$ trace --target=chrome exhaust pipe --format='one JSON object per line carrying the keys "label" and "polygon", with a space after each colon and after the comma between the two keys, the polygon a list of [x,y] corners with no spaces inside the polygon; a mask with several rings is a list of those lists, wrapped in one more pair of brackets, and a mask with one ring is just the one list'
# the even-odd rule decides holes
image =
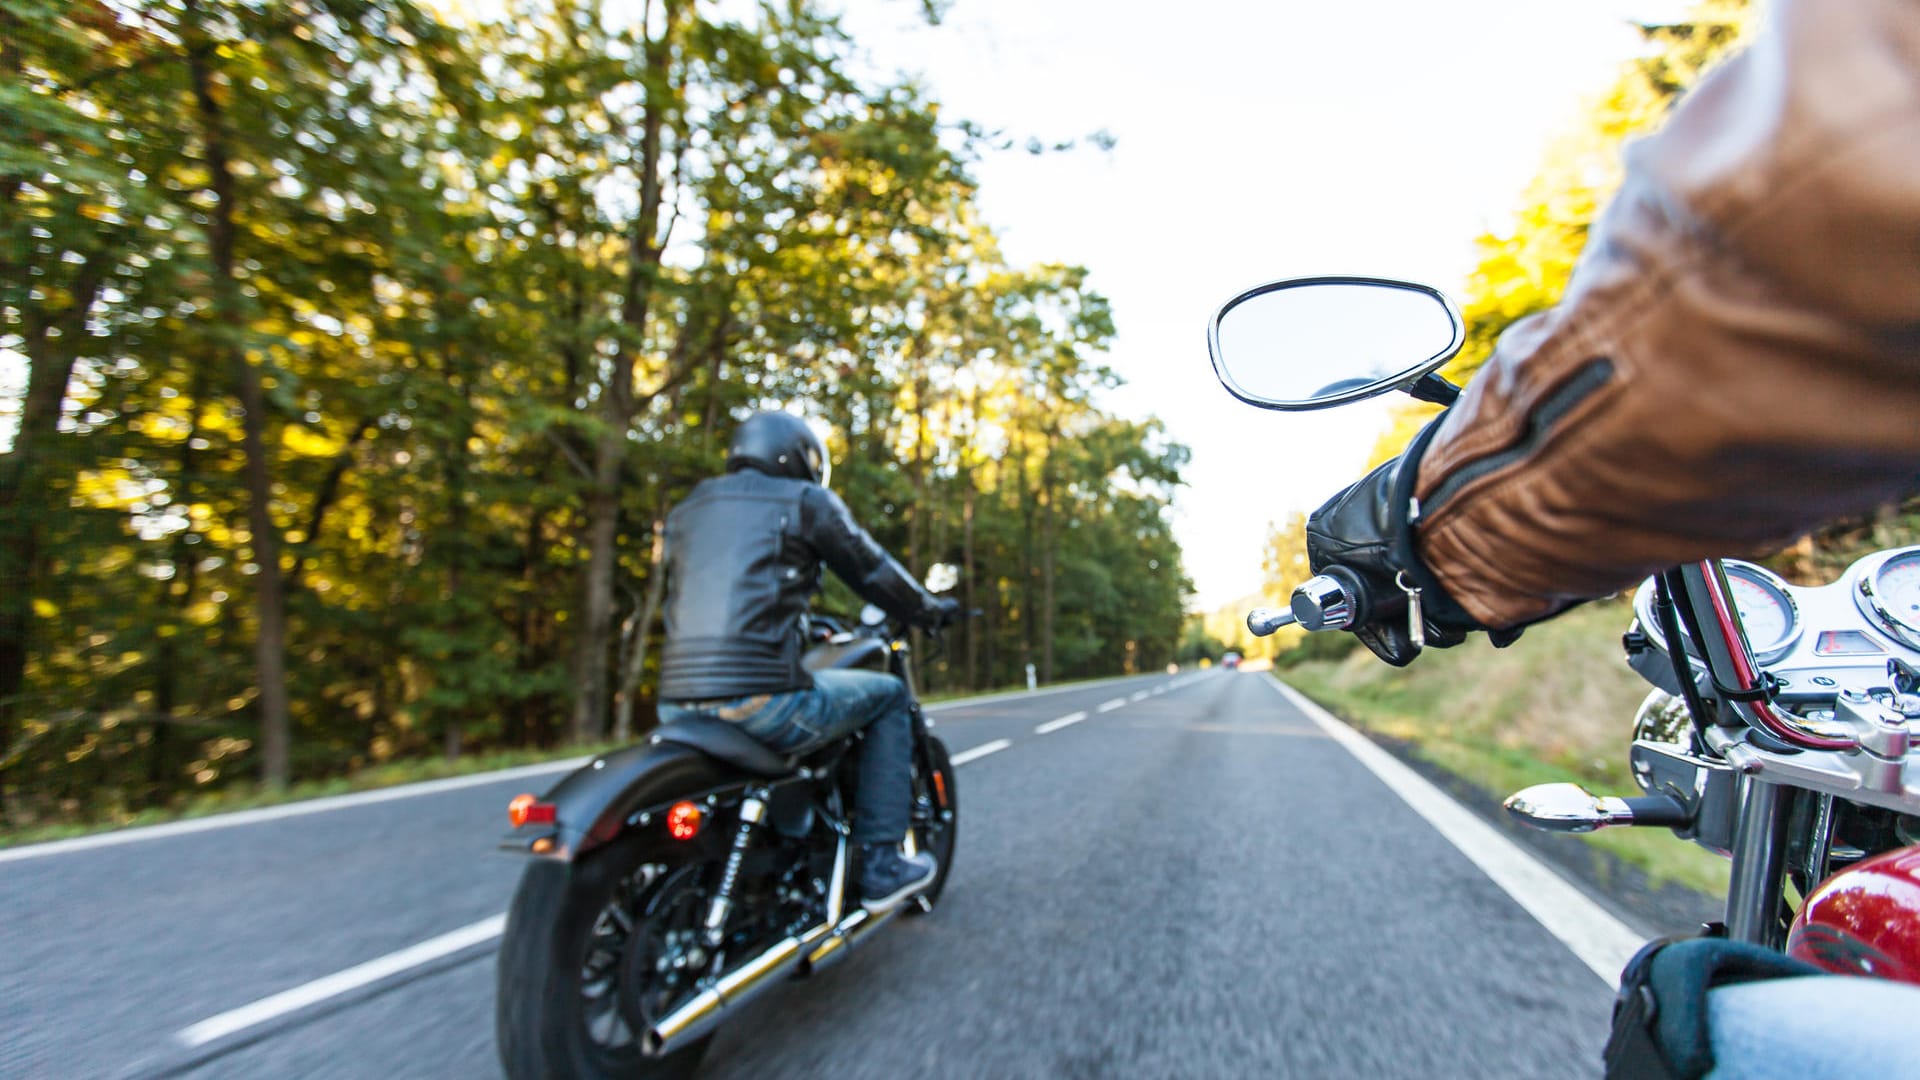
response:
{"label": "chrome exhaust pipe", "polygon": [[795,971],[804,960],[810,971],[817,971],[845,955],[846,950],[898,915],[904,904],[877,915],[859,907],[836,926],[822,925],[797,938],[790,936],[753,959],[728,972],[681,1007],[654,1023],[642,1035],[642,1049],[650,1056],[666,1056],[713,1032],[726,1016]]}
{"label": "chrome exhaust pipe", "polygon": [[847,950],[893,919],[905,907],[904,903],[878,914],[871,912],[864,908],[858,908],[839,923],[828,936],[813,948],[806,958],[809,972],[816,972],[822,970],[844,956]]}
{"label": "chrome exhaust pipe", "polygon": [[[842,920],[849,855],[847,838],[843,834],[838,840],[829,888],[827,920],[797,937],[789,937],[729,973],[644,1031],[641,1038],[643,1052],[655,1056],[670,1054],[713,1031],[729,1013],[791,973],[808,957],[821,940],[838,941],[839,930],[848,920]],[[863,908],[855,915],[866,915]]]}
{"label": "chrome exhaust pipe", "polygon": [[862,906],[840,917],[845,905],[849,858],[847,838],[842,836],[837,847],[828,896],[829,920],[797,937],[790,936],[756,957],[727,973],[686,1003],[649,1027],[642,1035],[642,1051],[651,1056],[667,1056],[714,1031],[726,1016],[806,963],[808,971],[818,971],[844,956],[847,950],[893,919],[905,907],[904,903],[876,915]]}
{"label": "chrome exhaust pipe", "polygon": [[793,972],[804,957],[801,939],[788,937],[753,959],[730,971],[688,1002],[653,1024],[642,1036],[642,1048],[649,1056],[669,1055],[713,1031],[725,1016]]}

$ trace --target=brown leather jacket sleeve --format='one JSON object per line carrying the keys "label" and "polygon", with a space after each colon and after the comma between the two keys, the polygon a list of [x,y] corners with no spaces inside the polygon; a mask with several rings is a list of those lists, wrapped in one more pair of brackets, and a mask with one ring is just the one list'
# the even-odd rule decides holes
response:
{"label": "brown leather jacket sleeve", "polygon": [[1691,559],[1757,553],[1840,515],[1866,510],[1920,486],[1920,5],[1910,0],[1776,0],[1771,24],[1749,49],[1701,81],[1655,134],[1628,148],[1625,184],[1596,224],[1560,306],[1513,325],[1439,430],[1419,470],[1417,538],[1424,558],[1453,597],[1486,626],[1514,626],[1623,588],[1652,571]]}

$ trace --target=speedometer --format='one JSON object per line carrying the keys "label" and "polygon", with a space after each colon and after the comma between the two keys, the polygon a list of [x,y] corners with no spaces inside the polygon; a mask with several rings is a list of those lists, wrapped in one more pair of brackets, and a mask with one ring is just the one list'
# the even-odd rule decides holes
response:
{"label": "speedometer", "polygon": [[1908,548],[1874,555],[1858,568],[1855,584],[1856,603],[1868,617],[1909,647],[1920,648],[1920,548]]}
{"label": "speedometer", "polygon": [[1797,606],[1786,590],[1784,581],[1764,568],[1750,563],[1728,560],[1723,563],[1731,590],[1731,598],[1735,606],[1755,660],[1762,664],[1770,663],[1785,655],[1798,637],[1800,630]]}
{"label": "speedometer", "polygon": [[[1754,658],[1760,664],[1774,663],[1790,651],[1801,631],[1798,609],[1783,580],[1764,567],[1738,560],[1722,560],[1732,598]],[[1642,629],[1664,650],[1666,646],[1659,624],[1652,611],[1652,588],[1644,587],[1636,597],[1636,609]],[[1689,641],[1688,652],[1697,657],[1698,649]]]}

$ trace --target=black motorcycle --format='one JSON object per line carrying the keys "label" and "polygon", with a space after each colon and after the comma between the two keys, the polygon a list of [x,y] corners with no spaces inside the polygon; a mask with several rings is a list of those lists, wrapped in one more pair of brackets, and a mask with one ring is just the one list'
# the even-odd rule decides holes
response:
{"label": "black motorcycle", "polygon": [[[957,793],[950,755],[913,704],[912,814],[906,847],[936,856],[939,874],[908,902],[876,915],[859,905],[857,849],[849,840],[859,734],[795,758],[774,753],[723,720],[680,721],[655,729],[644,743],[593,759],[539,798],[520,795],[509,809],[514,828],[501,847],[531,858],[510,908],[498,959],[496,1026],[500,1057],[508,1077],[677,1077],[692,1073],[720,1023],[743,1004],[782,980],[819,971],[897,915],[932,912],[950,875],[957,828]],[[808,669],[862,668],[893,673],[913,687],[906,628],[870,606],[855,626],[816,616],[811,621]]]}

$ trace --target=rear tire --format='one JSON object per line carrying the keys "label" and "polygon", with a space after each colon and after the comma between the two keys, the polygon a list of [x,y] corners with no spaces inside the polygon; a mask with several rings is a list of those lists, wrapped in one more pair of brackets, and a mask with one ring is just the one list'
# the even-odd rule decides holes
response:
{"label": "rear tire", "polygon": [[652,1058],[642,1052],[635,1009],[656,1016],[692,995],[651,977],[645,987],[633,986],[637,971],[652,974],[653,965],[631,955],[634,949],[660,950],[663,937],[679,933],[690,911],[696,923],[704,904],[700,861],[670,862],[665,853],[628,836],[574,863],[541,860],[528,866],[510,908],[498,958],[496,1033],[501,1064],[510,1080],[560,1077],[669,1079],[691,1076],[712,1037],[704,1038],[669,1056]]}
{"label": "rear tire", "polygon": [[957,842],[958,806],[955,773],[945,744],[936,736],[929,734],[923,737],[915,756],[913,817],[911,827],[917,848],[934,856],[938,864],[935,880],[906,906],[904,914],[911,916],[933,912],[949,876]]}

